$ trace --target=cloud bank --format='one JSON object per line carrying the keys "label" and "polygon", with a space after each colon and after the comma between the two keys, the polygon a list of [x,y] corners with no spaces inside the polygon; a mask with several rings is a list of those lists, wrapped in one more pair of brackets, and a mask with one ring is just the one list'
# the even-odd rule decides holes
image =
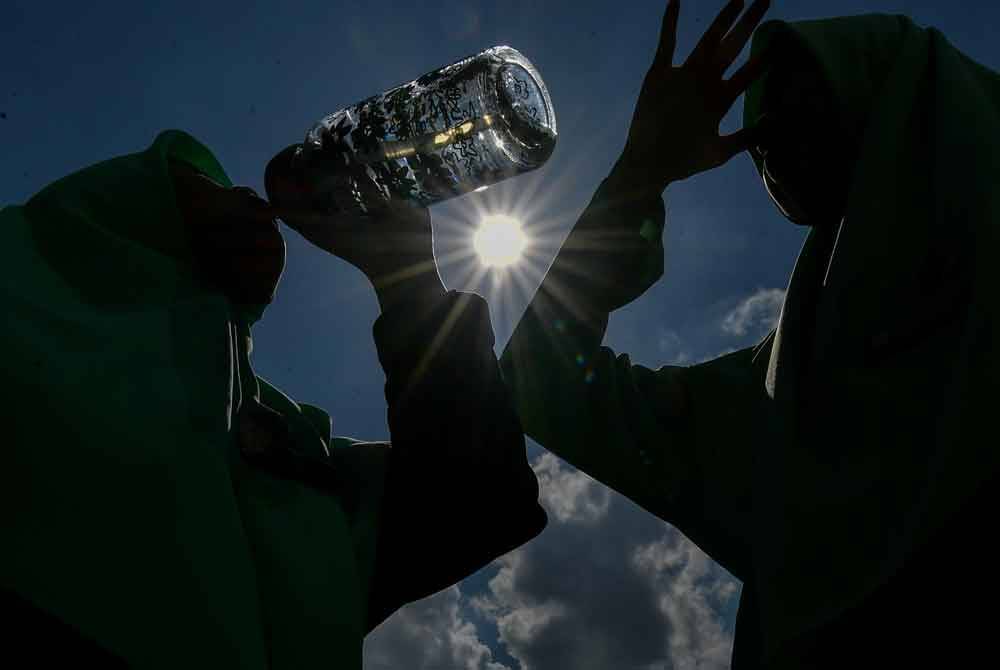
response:
{"label": "cloud bank", "polygon": [[549,513],[550,525],[538,538],[496,561],[497,572],[484,591],[453,587],[401,610],[368,638],[365,649],[365,669],[411,668],[423,670],[544,670],[558,667],[579,670],[721,670],[729,667],[733,622],[741,584],[676,530],[549,453],[543,453],[532,463],[541,484],[541,501]]}

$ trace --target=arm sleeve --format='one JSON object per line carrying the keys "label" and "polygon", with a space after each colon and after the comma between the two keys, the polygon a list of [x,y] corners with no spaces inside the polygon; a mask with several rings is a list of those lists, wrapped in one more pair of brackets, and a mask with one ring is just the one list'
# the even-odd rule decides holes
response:
{"label": "arm sleeve", "polygon": [[656,370],[633,364],[628,357],[601,346],[610,311],[637,297],[662,274],[662,199],[622,197],[605,181],[567,239],[512,336],[500,362],[527,434],[552,452],[675,526],[736,575],[746,562],[745,520],[750,461],[749,442],[740,438],[755,420],[753,399],[764,391],[755,381],[755,359],[766,362],[766,352],[749,348],[693,367],[666,366]]}
{"label": "arm sleeve", "polygon": [[384,470],[375,526],[368,524],[365,531],[375,538],[375,552],[370,581],[368,625],[369,631],[403,604],[432,594],[456,582],[540,533],[547,519],[538,501],[537,480],[527,461],[523,433],[495,358],[493,333],[486,302],[478,295],[450,292],[434,305],[406,305],[381,315],[373,329],[379,356],[387,377],[385,389],[392,446],[368,453],[375,459],[380,452]]}

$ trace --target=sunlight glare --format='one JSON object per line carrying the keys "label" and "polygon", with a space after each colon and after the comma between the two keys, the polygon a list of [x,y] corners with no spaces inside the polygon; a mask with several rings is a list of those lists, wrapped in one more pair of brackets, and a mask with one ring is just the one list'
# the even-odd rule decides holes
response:
{"label": "sunlight glare", "polygon": [[521,256],[527,242],[519,221],[509,216],[494,215],[484,219],[479,229],[475,234],[473,243],[483,265],[505,267],[517,261]]}

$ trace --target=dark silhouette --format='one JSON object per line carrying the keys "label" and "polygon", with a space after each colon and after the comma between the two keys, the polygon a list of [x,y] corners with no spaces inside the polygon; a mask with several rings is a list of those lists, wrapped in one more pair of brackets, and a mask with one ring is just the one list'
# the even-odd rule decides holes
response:
{"label": "dark silhouette", "polygon": [[[427,209],[403,205],[380,211],[366,228],[347,222],[311,233],[316,221],[297,220],[309,237],[354,264],[371,279],[382,308],[373,333],[385,373],[391,445],[331,436],[331,419],[322,409],[294,401],[254,374],[250,363],[251,327],[273,295],[286,258],[274,208],[247,188],[234,187],[210,151],[184,132],[166,131],[146,151],[101,162],[47,186],[23,205],[0,210],[4,364],[2,368],[4,441],[0,454],[0,605],[3,655],[42,668],[70,662],[75,666],[266,668],[361,667],[362,637],[399,607],[448,586],[537,534],[545,523],[521,430],[497,366],[487,306],[479,296],[444,290],[435,270]],[[336,332],[319,334],[335,347]]]}
{"label": "dark silhouette", "polygon": [[[756,1],[740,20],[741,3],[730,1],[682,66],[671,66],[679,3],[673,0],[666,9],[660,47],[640,94],[624,153],[565,243],[510,341],[501,363],[527,433],[539,443],[673,524],[743,582],[733,658],[733,668],[979,667],[992,664],[992,611],[1000,593],[987,567],[996,502],[994,483],[998,456],[992,420],[998,380],[996,247],[1000,153],[1000,78],[960,53],[938,32],[899,16],[874,15],[794,23],[768,22],[756,30],[749,63],[728,81],[722,78],[768,7]],[[697,365],[649,370],[600,346],[610,312],[637,297],[662,275],[662,191],[668,184],[723,163],[742,149],[750,149],[769,192],[789,219],[811,227],[789,283],[777,328],[756,346]],[[746,97],[744,131],[719,138],[718,121],[752,80]]]}

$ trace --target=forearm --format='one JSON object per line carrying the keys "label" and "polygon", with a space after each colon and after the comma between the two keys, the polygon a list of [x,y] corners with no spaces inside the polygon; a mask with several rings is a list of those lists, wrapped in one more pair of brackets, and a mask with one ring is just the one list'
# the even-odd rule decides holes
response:
{"label": "forearm", "polygon": [[494,338],[486,302],[479,295],[450,291],[422,308],[400,304],[394,312],[383,315],[378,324],[379,354],[387,374],[386,393],[394,459],[428,471],[429,475],[440,476],[445,473],[430,470],[439,465],[444,468],[481,467],[495,476],[479,485],[511,486],[510,477],[529,489],[528,496],[534,498],[535,480],[526,462],[521,426],[502,378],[493,348]]}
{"label": "forearm", "polygon": [[596,385],[608,384],[617,364],[613,353],[600,347],[611,311],[636,298],[662,274],[663,247],[661,239],[664,211],[659,193],[635,186],[641,182],[620,162],[599,188],[562,247],[513,334],[502,357],[502,367],[527,433],[547,448],[559,451],[560,445],[571,441],[566,424],[579,412],[588,417],[602,409],[593,405],[601,400]]}
{"label": "forearm", "polygon": [[542,308],[554,314],[560,313],[586,327],[595,347],[601,342],[609,313],[635,299],[662,275],[664,209],[660,190],[647,185],[640,171],[623,155],[596,190],[591,200],[562,246],[529,308]]}
{"label": "forearm", "polygon": [[477,295],[444,290],[425,285],[421,290],[392,296],[381,294],[380,299],[391,305],[376,322],[375,331],[380,360],[386,373],[386,398],[394,448],[401,452],[413,445],[417,449],[430,438],[436,443],[435,454],[479,438],[487,439],[501,428],[517,428],[517,419],[490,400],[504,391],[493,351],[494,338],[485,301]]}
{"label": "forearm", "polygon": [[394,272],[378,274],[370,278],[376,294],[382,314],[410,304],[412,310],[418,310],[423,306],[431,305],[442,299],[446,292],[437,270],[433,258],[414,258],[409,262],[399,262],[400,269]]}
{"label": "forearm", "polygon": [[533,537],[544,526],[544,513],[537,503],[537,482],[527,461],[521,427],[501,378],[493,348],[493,334],[485,301],[477,295],[450,292],[419,308],[400,302],[376,322],[376,340],[387,377],[386,394],[392,445],[385,478],[385,494],[380,521],[375,595],[376,608],[384,609],[387,602],[400,604],[432,593],[463,578],[505,552]]}
{"label": "forearm", "polygon": [[[563,249],[515,331],[502,357],[503,371],[527,434],[558,456],[709,546],[728,565],[742,567],[740,543],[727,519],[740,517],[738,510],[727,517],[726,509],[747,509],[744,495],[747,451],[740,451],[742,434],[754,431],[753,411],[747,399],[755,389],[750,350],[694,367],[666,366],[656,370],[632,364],[627,355],[618,355],[600,344],[610,311],[641,292],[659,273],[658,261],[663,251],[658,239],[636,244],[639,251],[659,258],[643,260],[613,245],[611,251],[589,249],[578,237],[591,227],[619,225],[626,235],[643,228],[640,219],[663,214],[658,196],[629,196],[628,183],[604,182]],[[596,283],[592,276],[613,276],[612,282]],[[618,292],[606,285],[621,282]]]}

